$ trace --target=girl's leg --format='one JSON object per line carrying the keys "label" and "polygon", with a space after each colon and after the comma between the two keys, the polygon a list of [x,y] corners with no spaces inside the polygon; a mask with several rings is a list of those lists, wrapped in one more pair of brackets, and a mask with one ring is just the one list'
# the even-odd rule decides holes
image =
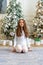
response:
{"label": "girl's leg", "polygon": [[25,45],[23,48],[23,52],[28,52],[28,49]]}
{"label": "girl's leg", "polygon": [[16,52],[21,52],[22,50],[22,49],[21,45],[17,45],[16,48]]}

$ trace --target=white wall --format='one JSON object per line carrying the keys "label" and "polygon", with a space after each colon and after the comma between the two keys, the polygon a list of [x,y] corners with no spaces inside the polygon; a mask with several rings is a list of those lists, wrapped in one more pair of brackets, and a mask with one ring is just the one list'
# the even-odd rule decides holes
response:
{"label": "white wall", "polygon": [[21,2],[23,10],[23,13],[26,19],[32,19],[33,17],[34,15],[35,17],[36,5],[38,0],[18,0]]}

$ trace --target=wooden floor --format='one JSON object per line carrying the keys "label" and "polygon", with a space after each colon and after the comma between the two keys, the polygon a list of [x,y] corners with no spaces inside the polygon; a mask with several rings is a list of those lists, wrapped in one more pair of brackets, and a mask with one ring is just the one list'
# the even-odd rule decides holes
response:
{"label": "wooden floor", "polygon": [[[37,45],[35,44],[31,44],[32,47],[43,47],[43,44]],[[5,47],[10,47],[9,44],[6,44]],[[5,46],[2,44],[0,44],[0,46]],[[12,46],[13,46],[13,45],[12,44]]]}

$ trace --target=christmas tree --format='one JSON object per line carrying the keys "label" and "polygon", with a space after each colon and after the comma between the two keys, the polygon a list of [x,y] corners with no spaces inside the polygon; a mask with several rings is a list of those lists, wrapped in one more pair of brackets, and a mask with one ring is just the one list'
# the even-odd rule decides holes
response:
{"label": "christmas tree", "polygon": [[7,8],[7,13],[6,11],[7,14],[4,19],[4,24],[2,26],[2,31],[7,37],[12,36],[14,35],[13,31],[14,33],[17,26],[17,23],[20,18],[22,18],[22,12],[21,7],[21,3],[16,0],[10,0],[9,4]]}
{"label": "christmas tree", "polygon": [[33,33],[34,37],[41,38],[43,38],[43,0],[39,0],[37,3],[36,8],[37,6],[36,14],[33,20]]}

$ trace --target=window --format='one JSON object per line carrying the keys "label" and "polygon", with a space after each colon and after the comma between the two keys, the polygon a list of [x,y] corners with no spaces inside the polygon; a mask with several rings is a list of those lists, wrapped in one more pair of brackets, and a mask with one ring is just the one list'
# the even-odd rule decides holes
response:
{"label": "window", "polygon": [[0,0],[0,14],[4,14],[6,12],[7,4],[7,0]]}

